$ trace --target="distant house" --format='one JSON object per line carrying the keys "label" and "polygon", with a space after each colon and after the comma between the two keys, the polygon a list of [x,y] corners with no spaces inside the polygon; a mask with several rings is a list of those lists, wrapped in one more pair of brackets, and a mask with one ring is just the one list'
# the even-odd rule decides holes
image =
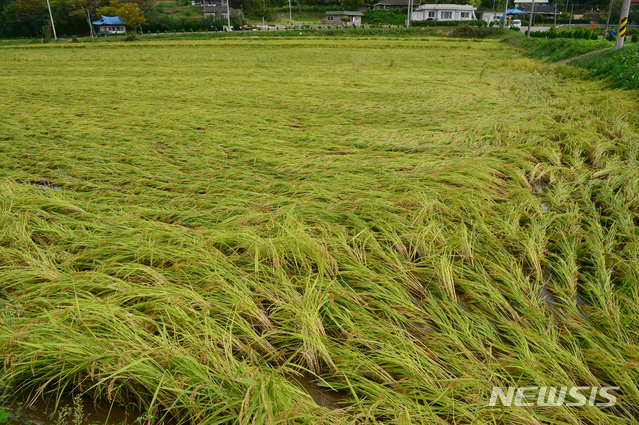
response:
{"label": "distant house", "polygon": [[[514,4],[513,7],[517,9],[524,10],[523,8],[527,5],[531,5],[533,0],[514,0]],[[550,2],[547,0],[534,0],[535,4],[535,6],[543,4],[547,4]]]}
{"label": "distant house", "polygon": [[212,7],[218,6],[222,6],[226,7],[226,1],[220,0],[192,0],[191,3],[194,6],[203,6],[201,5],[208,6],[214,6]]}
{"label": "distant house", "polygon": [[504,12],[505,11],[475,11],[475,15],[477,19],[477,20],[481,20],[485,21],[489,23],[493,21],[498,20],[500,16],[503,16]]}
{"label": "distant house", "polygon": [[409,6],[409,0],[381,0],[381,1],[372,5],[372,9],[403,9],[401,8],[407,9]]}
{"label": "distant house", "polygon": [[325,11],[325,16],[324,23],[331,25],[355,25],[359,26],[362,22],[363,13],[358,11]]}
{"label": "distant house", "polygon": [[117,17],[102,16],[99,21],[93,21],[92,23],[96,28],[96,32],[102,35],[106,35],[108,34],[115,35],[119,35],[126,34],[126,27],[125,29],[126,22]]}
{"label": "distant house", "polygon": [[418,7],[414,10],[411,16],[411,20],[416,21],[424,21],[428,20],[441,21],[468,21],[476,19],[475,12],[476,8],[471,5],[445,4],[426,4]]}
{"label": "distant house", "polygon": [[227,17],[227,9],[228,11],[226,4],[223,6],[204,7],[204,17],[224,18],[225,20]]}
{"label": "distant house", "polygon": [[[555,12],[558,16],[562,14],[559,10],[555,10],[555,8],[549,4],[545,3],[537,4],[539,3],[535,2],[533,13],[551,17],[555,15]],[[529,14],[532,4],[520,4],[520,10],[524,11]]]}

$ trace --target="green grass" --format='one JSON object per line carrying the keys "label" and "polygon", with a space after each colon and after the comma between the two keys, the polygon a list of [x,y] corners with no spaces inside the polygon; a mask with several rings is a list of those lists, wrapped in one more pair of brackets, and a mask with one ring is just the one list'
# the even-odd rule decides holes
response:
{"label": "green grass", "polygon": [[604,49],[614,47],[614,43],[604,40],[593,40],[573,39],[557,38],[553,39],[537,38],[526,39],[525,33],[508,32],[501,37],[506,43],[523,49],[535,58],[545,60],[549,62],[554,62],[567,59],[596,50]]}
{"label": "green grass", "polygon": [[[153,414],[195,424],[330,423],[631,424],[639,402],[637,356],[639,348],[639,188],[636,97],[628,92],[607,90],[603,82],[578,80],[579,72],[564,65],[552,68],[497,41],[432,38],[321,38],[251,39],[233,38],[0,48],[0,357],[4,359],[0,379],[15,391],[80,392],[105,401],[135,402]],[[619,386],[615,407],[488,407],[492,385]],[[290,375],[307,374],[343,408],[334,410],[317,405]],[[554,297],[548,309],[542,287]]]}
{"label": "green grass", "polygon": [[586,69],[593,75],[601,77],[607,80],[613,87],[633,90],[639,88],[639,43],[627,43],[624,47],[617,51],[612,50],[598,53],[571,61],[571,65]]}

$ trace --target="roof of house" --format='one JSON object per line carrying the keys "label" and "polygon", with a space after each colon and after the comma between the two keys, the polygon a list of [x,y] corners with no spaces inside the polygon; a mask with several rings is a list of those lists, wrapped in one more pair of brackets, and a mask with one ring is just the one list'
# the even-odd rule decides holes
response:
{"label": "roof of house", "polygon": [[428,10],[475,10],[476,8],[472,5],[450,4],[423,4],[416,8],[415,11]]}
{"label": "roof of house", "polygon": [[[532,3],[533,0],[514,0],[514,4],[528,4]],[[534,0],[535,4],[548,3],[548,0]]]}
{"label": "roof of house", "polygon": [[[535,3],[534,8],[534,13],[545,14],[555,14],[555,10],[554,7],[549,4],[539,4]],[[528,5],[524,5],[520,8],[526,12],[529,12],[530,9]],[[556,14],[560,15],[562,13],[558,10],[557,10]]]}
{"label": "roof of house", "polygon": [[117,16],[113,17],[106,16],[102,16],[100,20],[91,22],[95,25],[125,25],[126,23],[127,22],[123,21],[118,17]]}
{"label": "roof of house", "polygon": [[325,12],[326,17],[327,16],[363,16],[365,15],[361,12],[357,11],[329,11]]}
{"label": "roof of house", "polygon": [[[225,6],[204,6],[204,13],[219,13],[217,12],[226,13],[227,11],[227,7]],[[232,12],[233,12],[232,8],[231,11]]]}
{"label": "roof of house", "polygon": [[409,1],[410,0],[382,0],[379,2],[374,4],[373,7],[378,6],[404,6],[408,7]]}

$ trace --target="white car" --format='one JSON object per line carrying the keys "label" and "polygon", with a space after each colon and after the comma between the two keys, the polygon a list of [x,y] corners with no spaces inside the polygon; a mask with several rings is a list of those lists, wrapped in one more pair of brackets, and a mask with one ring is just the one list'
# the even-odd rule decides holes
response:
{"label": "white car", "polygon": [[511,26],[512,27],[521,28],[521,20],[513,20]]}

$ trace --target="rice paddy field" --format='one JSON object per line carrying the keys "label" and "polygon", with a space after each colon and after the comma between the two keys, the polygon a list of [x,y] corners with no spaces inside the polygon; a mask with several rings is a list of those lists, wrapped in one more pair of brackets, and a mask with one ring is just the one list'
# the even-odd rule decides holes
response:
{"label": "rice paddy field", "polygon": [[[256,38],[0,48],[0,383],[3,393],[55,399],[79,393],[98,403],[141,406],[152,423],[199,424],[633,424],[639,421],[639,121],[636,92],[607,89],[603,82],[581,79],[584,72],[564,65],[551,67],[495,40],[435,38],[301,38],[264,39]],[[489,406],[493,386],[618,387],[615,406]]]}

